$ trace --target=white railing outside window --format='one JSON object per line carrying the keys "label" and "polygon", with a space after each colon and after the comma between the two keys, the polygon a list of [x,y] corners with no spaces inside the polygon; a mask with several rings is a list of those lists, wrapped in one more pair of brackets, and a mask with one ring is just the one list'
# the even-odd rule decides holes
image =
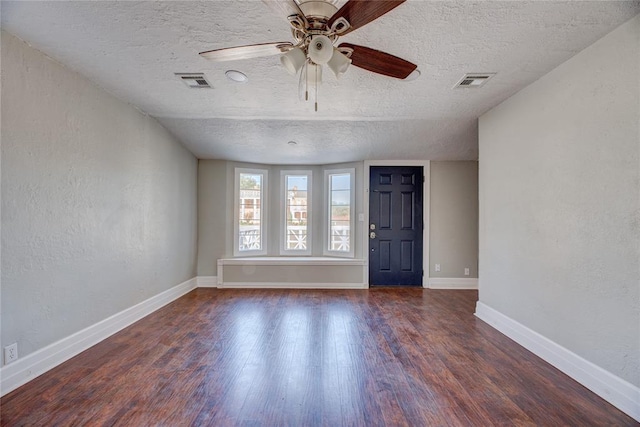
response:
{"label": "white railing outside window", "polygon": [[287,250],[305,250],[308,248],[307,241],[307,226],[288,226],[286,246]]}
{"label": "white railing outside window", "polygon": [[261,232],[259,227],[253,226],[246,226],[240,225],[239,230],[239,251],[255,251],[261,249]]}
{"label": "white railing outside window", "polygon": [[350,226],[336,226],[331,227],[332,232],[331,236],[330,249],[331,251],[350,252]]}

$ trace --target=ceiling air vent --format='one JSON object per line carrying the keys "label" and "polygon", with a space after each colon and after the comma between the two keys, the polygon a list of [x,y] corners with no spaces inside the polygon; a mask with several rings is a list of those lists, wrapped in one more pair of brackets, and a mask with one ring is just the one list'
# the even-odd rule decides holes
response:
{"label": "ceiling air vent", "polygon": [[477,88],[483,86],[489,79],[495,75],[495,73],[469,73],[464,75],[462,79],[453,87],[456,88]]}
{"label": "ceiling air vent", "polygon": [[211,88],[203,73],[175,73],[175,75],[179,77],[188,87],[193,88]]}

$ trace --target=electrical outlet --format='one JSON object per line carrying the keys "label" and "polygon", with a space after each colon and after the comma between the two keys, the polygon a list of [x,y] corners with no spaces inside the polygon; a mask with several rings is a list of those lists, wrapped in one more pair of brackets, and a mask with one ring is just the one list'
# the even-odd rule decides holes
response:
{"label": "electrical outlet", "polygon": [[441,267],[440,264],[435,264],[435,270],[436,272],[440,272],[441,271]]}
{"label": "electrical outlet", "polygon": [[18,347],[17,343],[14,343],[4,348],[4,359],[5,365],[6,365],[13,362],[18,359]]}
{"label": "electrical outlet", "polygon": [[469,276],[470,274],[470,269],[468,268],[464,268],[464,274],[465,276]]}

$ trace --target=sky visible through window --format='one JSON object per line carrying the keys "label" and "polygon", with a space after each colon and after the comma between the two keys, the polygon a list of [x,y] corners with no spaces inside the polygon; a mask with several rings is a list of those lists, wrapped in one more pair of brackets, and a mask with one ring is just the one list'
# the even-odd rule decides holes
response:
{"label": "sky visible through window", "polygon": [[332,204],[333,205],[350,205],[350,189],[351,179],[350,174],[336,174],[331,176]]}
{"label": "sky visible through window", "polygon": [[259,189],[261,183],[262,175],[256,174],[252,174],[240,173],[240,180],[241,178],[240,187],[242,189]]}
{"label": "sky visible through window", "polygon": [[306,175],[302,176],[296,175],[289,175],[288,174],[287,179],[288,184],[287,185],[289,190],[293,189],[293,187],[295,187],[300,191],[306,191],[307,189],[307,182],[308,180]]}

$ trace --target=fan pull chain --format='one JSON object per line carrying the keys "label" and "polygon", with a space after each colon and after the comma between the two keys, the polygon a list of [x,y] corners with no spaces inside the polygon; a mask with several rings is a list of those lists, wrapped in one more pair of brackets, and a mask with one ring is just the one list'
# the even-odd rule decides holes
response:
{"label": "fan pull chain", "polygon": [[303,72],[305,73],[305,101],[307,101],[309,100],[308,91],[308,71],[307,73],[308,66],[306,63],[305,66],[302,71]]}
{"label": "fan pull chain", "polygon": [[315,112],[319,111],[318,110],[318,69],[319,65],[316,65],[314,69],[315,69]]}

